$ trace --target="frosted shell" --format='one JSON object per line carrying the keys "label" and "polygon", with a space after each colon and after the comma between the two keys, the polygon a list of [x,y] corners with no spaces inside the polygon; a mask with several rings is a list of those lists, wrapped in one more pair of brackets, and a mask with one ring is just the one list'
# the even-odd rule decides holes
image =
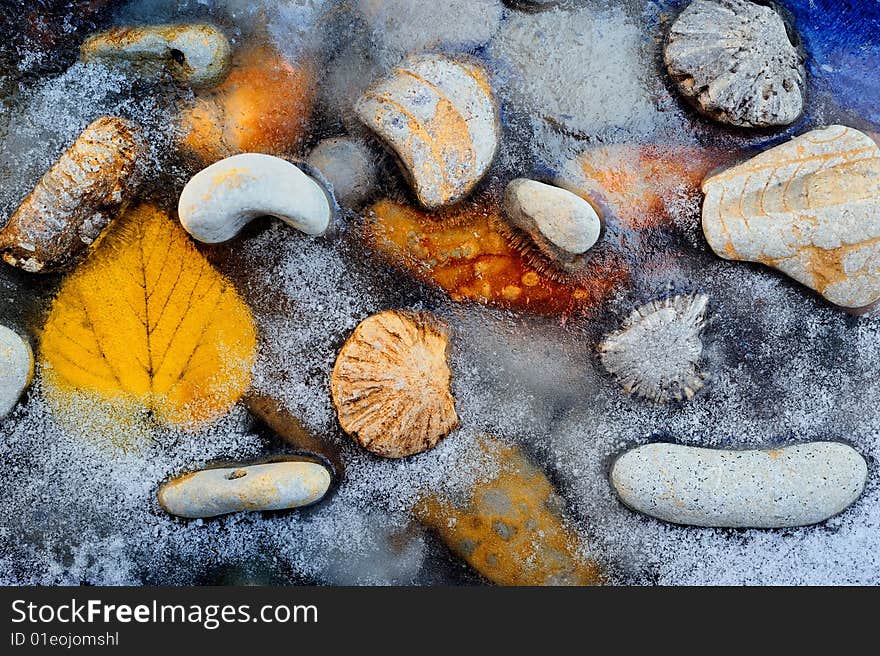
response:
{"label": "frosted shell", "polygon": [[636,309],[625,321],[618,331],[606,337],[599,347],[602,364],[628,394],[658,402],[689,399],[704,386],[705,374],[698,369],[702,351],[702,342],[699,338],[709,297],[699,294],[691,296],[679,296],[649,303]]}
{"label": "frosted shell", "polygon": [[447,362],[448,339],[445,327],[430,314],[401,311],[385,311],[362,321],[343,346],[335,363],[331,378],[331,393],[341,427],[367,449],[379,455],[395,458],[408,456],[430,449],[454,428],[458,421],[450,388],[451,375]]}
{"label": "frosted shell", "polygon": [[802,113],[804,101],[805,73],[801,56],[790,40],[783,20],[773,9],[744,0],[696,0],[683,11],[671,27],[665,47],[665,61],[669,72],[683,95],[693,102],[700,111],[719,121],[745,127],[755,127],[791,124]]}
{"label": "frosted shell", "polygon": [[499,136],[495,104],[485,70],[475,63],[455,60],[439,55],[425,55],[411,59],[369,88],[356,103],[355,112],[361,121],[381,138],[397,155],[411,181],[419,201],[428,209],[455,203],[469,193],[486,172],[494,157]]}
{"label": "frosted shell", "polygon": [[849,308],[865,307],[880,299],[880,150],[870,137],[852,128],[837,125],[809,132],[705,180],[702,186],[705,197],[702,212],[703,231],[714,252],[725,259],[759,262],[777,269],[819,293],[832,303]]}

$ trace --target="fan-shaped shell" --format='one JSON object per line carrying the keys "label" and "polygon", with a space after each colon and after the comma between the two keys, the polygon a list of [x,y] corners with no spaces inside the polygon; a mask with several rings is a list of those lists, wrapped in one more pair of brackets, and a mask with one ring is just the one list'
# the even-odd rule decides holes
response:
{"label": "fan-shaped shell", "polygon": [[448,335],[444,324],[428,313],[401,311],[385,311],[362,321],[340,350],[331,377],[331,393],[341,427],[364,447],[381,456],[396,458],[408,456],[430,449],[454,428],[458,421],[450,388],[451,375],[447,362]]}
{"label": "fan-shaped shell", "polygon": [[708,296],[698,294],[653,301],[634,310],[618,331],[606,337],[599,347],[601,361],[608,372],[612,374],[627,393],[657,402],[691,399],[704,385],[705,374],[698,369],[702,353],[702,342],[700,338]]}
{"label": "fan-shaped shell", "polygon": [[785,24],[779,14],[771,8],[743,0],[696,0],[683,11],[671,27],[665,47],[665,62],[680,91],[703,113],[719,121],[745,127],[757,127],[790,124],[802,114],[804,101],[805,73],[801,56],[789,38]]}
{"label": "fan-shaped shell", "polygon": [[426,208],[431,209],[454,203],[468,194],[488,169],[496,151],[499,133],[495,105],[485,70],[475,62],[454,60],[441,55],[423,55],[411,59],[367,90],[356,104],[355,111],[361,121],[378,135],[396,153],[412,183],[418,199]]}

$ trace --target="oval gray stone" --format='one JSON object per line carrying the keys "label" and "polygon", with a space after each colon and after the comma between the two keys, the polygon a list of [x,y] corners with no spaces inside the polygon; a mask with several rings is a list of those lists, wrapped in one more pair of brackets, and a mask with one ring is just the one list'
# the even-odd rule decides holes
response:
{"label": "oval gray stone", "polygon": [[309,165],[319,170],[331,185],[336,199],[340,204],[349,207],[357,207],[370,197],[377,185],[377,173],[374,156],[363,143],[344,137],[324,139],[313,149],[306,160]]}
{"label": "oval gray stone", "polygon": [[671,523],[708,527],[775,528],[803,526],[823,521],[843,511],[857,499],[863,490],[867,475],[867,464],[863,457],[849,446],[834,442],[811,442],[770,450],[722,450],[663,443],[647,444],[628,451],[616,459],[611,472],[611,483],[624,504],[634,510]]}
{"label": "oval gray stone", "polygon": [[233,512],[279,510],[304,506],[317,502],[326,494],[331,482],[331,476],[326,467],[315,462],[298,460],[280,462],[248,465],[238,467],[206,469],[183,475],[162,485],[158,492],[158,500],[163,509],[170,514],[186,518],[207,518]]}

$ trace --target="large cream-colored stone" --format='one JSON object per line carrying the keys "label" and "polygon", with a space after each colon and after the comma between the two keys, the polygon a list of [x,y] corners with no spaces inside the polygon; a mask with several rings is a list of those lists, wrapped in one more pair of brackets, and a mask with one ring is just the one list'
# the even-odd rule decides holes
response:
{"label": "large cream-colored stone", "polygon": [[362,122],[377,134],[398,156],[419,200],[426,208],[431,209],[454,203],[468,194],[487,171],[497,148],[499,133],[495,104],[486,72],[477,62],[452,59],[442,55],[430,54],[412,58],[368,89],[355,105],[355,112]]}
{"label": "large cream-colored stone", "polygon": [[836,125],[805,134],[705,180],[702,186],[705,197],[702,214],[703,231],[712,249],[726,259],[759,262],[778,269],[819,293],[834,304],[849,308],[865,307],[880,299],[880,150],[871,138],[855,129]]}

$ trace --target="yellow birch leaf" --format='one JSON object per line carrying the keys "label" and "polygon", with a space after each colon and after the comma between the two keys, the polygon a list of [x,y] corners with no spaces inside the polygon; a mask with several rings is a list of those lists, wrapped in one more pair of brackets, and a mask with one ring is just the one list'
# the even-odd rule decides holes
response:
{"label": "yellow birch leaf", "polygon": [[142,204],[116,219],[91,255],[64,281],[52,305],[41,339],[41,356],[48,399],[56,411],[78,395],[94,396],[118,407],[146,409],[166,425],[189,427],[212,420],[229,411],[249,384],[256,343],[256,330],[249,310],[230,283],[197,251],[180,225],[155,207]]}

